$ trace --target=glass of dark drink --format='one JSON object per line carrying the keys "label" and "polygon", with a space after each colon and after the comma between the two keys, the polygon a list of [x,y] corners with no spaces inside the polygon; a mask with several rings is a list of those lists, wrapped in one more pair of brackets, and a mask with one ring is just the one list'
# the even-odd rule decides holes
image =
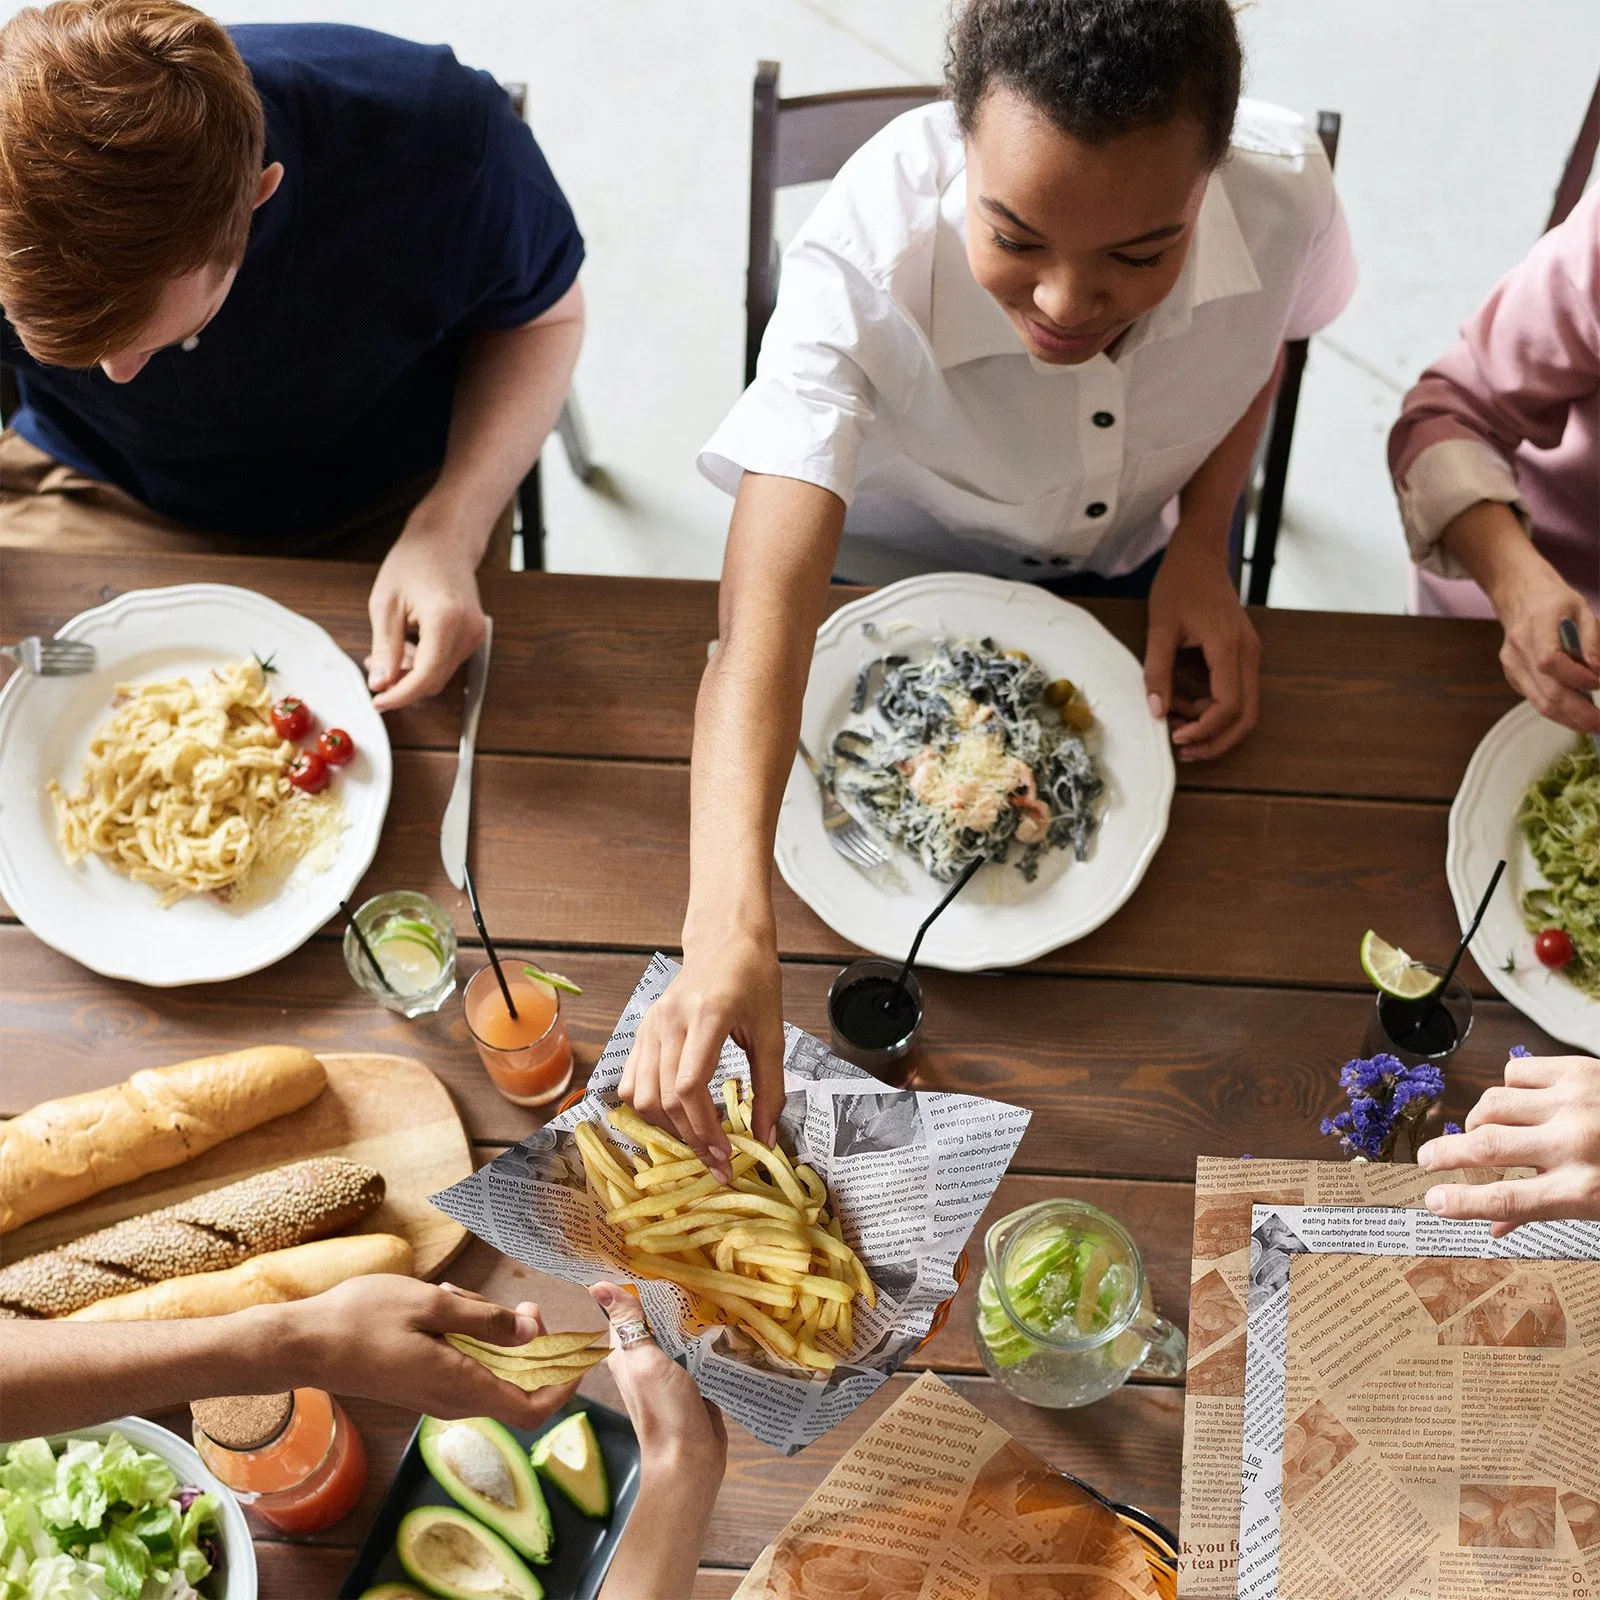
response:
{"label": "glass of dark drink", "polygon": [[[1459,978],[1453,978],[1447,988],[1416,1000],[1379,993],[1367,1040],[1369,1056],[1381,1050],[1392,1054],[1408,1065],[1444,1061],[1464,1043],[1473,1023],[1473,1004],[1470,992]],[[1441,978],[1444,969],[1427,963],[1415,964]]]}
{"label": "glass of dark drink", "polygon": [[900,963],[874,958],[863,958],[848,965],[837,975],[829,991],[828,1006],[833,1052],[893,1087],[903,1087],[914,1075],[914,1067],[909,1058],[921,1026],[923,1011],[921,988],[913,971],[899,979]]}

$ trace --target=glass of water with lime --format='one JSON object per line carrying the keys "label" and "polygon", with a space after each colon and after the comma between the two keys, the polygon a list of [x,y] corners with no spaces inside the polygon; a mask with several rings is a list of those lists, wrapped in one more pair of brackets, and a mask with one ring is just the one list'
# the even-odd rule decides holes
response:
{"label": "glass of water with lime", "polygon": [[347,926],[342,946],[346,967],[359,986],[386,1007],[408,1018],[436,1012],[456,988],[456,939],[453,926],[444,909],[426,895],[411,891],[390,891],[368,900],[355,911],[353,922],[367,942],[364,951],[352,927]]}
{"label": "glass of water with lime", "polygon": [[1183,1333],[1155,1312],[1137,1246],[1117,1221],[1086,1203],[1064,1199],[1043,1201],[999,1220],[986,1234],[986,1265],[979,1286],[976,1319],[977,1347],[986,1370],[1004,1387],[1028,1403],[1056,1409],[1083,1406],[1112,1393],[1136,1371],[1151,1378],[1182,1377],[1187,1348]]}

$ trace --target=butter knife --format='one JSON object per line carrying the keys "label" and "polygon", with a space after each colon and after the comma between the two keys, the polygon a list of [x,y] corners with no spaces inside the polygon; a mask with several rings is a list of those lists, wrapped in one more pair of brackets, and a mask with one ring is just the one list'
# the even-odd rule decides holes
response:
{"label": "butter knife", "polygon": [[440,841],[441,858],[449,881],[460,891],[465,885],[471,802],[472,773],[477,733],[487,684],[492,642],[492,618],[485,617],[486,629],[484,641],[469,659],[456,778],[441,826]]}
{"label": "butter knife", "polygon": [[[1560,620],[1559,627],[1560,644],[1564,652],[1574,661],[1584,664],[1584,659],[1579,632],[1576,623],[1569,617],[1565,617]],[[1600,735],[1590,734],[1590,742],[1598,758],[1600,756]],[[1600,707],[1600,692],[1590,697]]]}

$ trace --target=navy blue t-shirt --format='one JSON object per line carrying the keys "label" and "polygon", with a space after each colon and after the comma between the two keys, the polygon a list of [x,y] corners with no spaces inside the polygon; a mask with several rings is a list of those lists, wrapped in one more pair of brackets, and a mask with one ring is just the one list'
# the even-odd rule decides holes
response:
{"label": "navy blue t-shirt", "polygon": [[22,435],[58,460],[119,486],[155,510],[197,529],[234,534],[265,550],[295,543],[360,512],[403,481],[441,464],[462,348],[473,331],[519,328],[544,312],[573,285],[584,249],[573,214],[530,132],[491,77],[459,65],[448,47],[419,45],[365,29],[329,25],[250,25],[229,30],[259,90],[266,121],[266,161],[285,165],[279,190],[255,214],[244,261],[227,300],[191,350],[165,348],[127,385],[114,384],[98,369],[78,371],[36,364],[0,317],[0,356],[17,370],[22,403],[13,422]]}

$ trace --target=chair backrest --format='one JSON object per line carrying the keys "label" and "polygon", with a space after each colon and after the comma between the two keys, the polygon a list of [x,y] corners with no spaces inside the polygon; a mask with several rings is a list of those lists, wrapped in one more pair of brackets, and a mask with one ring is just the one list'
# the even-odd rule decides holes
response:
{"label": "chair backrest", "polygon": [[777,190],[795,185],[830,180],[857,149],[901,113],[943,98],[943,87],[927,85],[872,89],[781,99],[778,94],[779,64],[765,61],[758,64],[753,93],[749,251],[747,270],[747,324],[745,383],[752,381],[761,340],[777,299],[778,255],[775,227]]}
{"label": "chair backrest", "polygon": [[1565,220],[1581,198],[1593,168],[1597,152],[1600,148],[1600,80],[1595,89],[1559,182],[1545,231],[1549,231]]}

